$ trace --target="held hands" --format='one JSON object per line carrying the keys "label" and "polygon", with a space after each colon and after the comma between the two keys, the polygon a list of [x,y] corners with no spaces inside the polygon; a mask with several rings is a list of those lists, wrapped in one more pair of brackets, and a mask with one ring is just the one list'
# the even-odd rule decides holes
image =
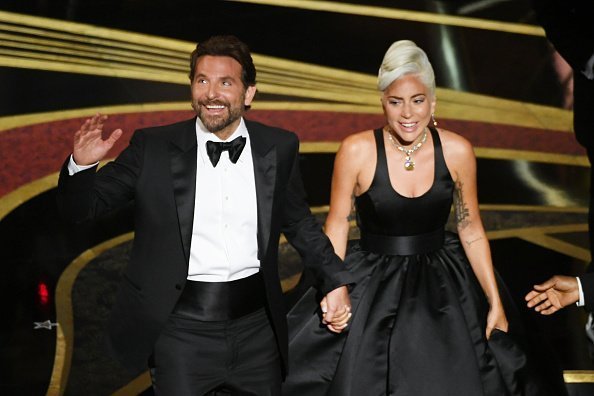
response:
{"label": "held hands", "polygon": [[348,294],[348,290],[346,286],[341,286],[331,291],[324,297],[320,303],[320,306],[323,313],[323,318],[322,322],[327,326],[330,331],[337,333],[341,333],[348,325],[348,321],[353,314],[350,312],[351,308],[350,299]]}
{"label": "held hands", "polygon": [[508,332],[508,322],[501,302],[499,302],[491,305],[487,318],[486,334],[486,338],[489,339],[492,332],[496,329],[500,330],[504,332]]}
{"label": "held hands", "polygon": [[73,157],[76,165],[90,165],[102,160],[113,146],[116,141],[121,137],[123,133],[121,129],[116,129],[104,140],[102,136],[103,125],[108,116],[97,114],[91,118],[86,120],[79,130],[74,135]]}
{"label": "held hands", "polygon": [[525,299],[529,308],[534,308],[536,312],[539,312],[544,315],[550,315],[569,305],[579,301],[579,291],[577,278],[569,276],[556,275],[543,283],[535,286],[533,290],[526,295]]}

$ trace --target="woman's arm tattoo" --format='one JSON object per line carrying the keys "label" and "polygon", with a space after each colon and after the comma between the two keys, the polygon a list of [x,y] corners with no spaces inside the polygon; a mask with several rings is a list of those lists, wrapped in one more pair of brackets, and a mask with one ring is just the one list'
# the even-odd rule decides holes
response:
{"label": "woman's arm tattoo", "polygon": [[458,180],[455,183],[454,200],[454,204],[456,220],[457,228],[462,229],[466,228],[471,222],[469,218],[469,211],[463,198],[463,191],[462,193],[463,183]]}
{"label": "woman's arm tattoo", "polygon": [[481,237],[477,237],[477,238],[473,240],[469,240],[465,241],[468,246],[470,246],[474,243],[478,241],[484,239]]}
{"label": "woman's arm tattoo", "polygon": [[349,215],[345,219],[349,222],[355,219],[356,218],[355,211],[355,196],[353,193],[351,196],[351,206]]}

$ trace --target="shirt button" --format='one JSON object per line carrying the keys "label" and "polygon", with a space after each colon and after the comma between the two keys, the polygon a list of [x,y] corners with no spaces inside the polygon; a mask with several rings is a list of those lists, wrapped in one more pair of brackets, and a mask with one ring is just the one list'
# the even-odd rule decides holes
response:
{"label": "shirt button", "polygon": [[176,284],[175,287],[177,290],[181,290],[182,288],[180,284]]}
{"label": "shirt button", "polygon": [[225,200],[229,200],[229,197],[227,196],[226,195]]}

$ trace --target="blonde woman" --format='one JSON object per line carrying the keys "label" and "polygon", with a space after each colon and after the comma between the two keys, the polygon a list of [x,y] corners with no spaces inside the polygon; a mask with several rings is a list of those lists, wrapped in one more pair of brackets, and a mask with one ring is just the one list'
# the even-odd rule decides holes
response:
{"label": "blonde woman", "polygon": [[[525,356],[507,335],[508,323],[494,274],[489,245],[479,214],[476,186],[476,162],[471,144],[456,133],[436,128],[433,116],[436,106],[434,73],[425,52],[409,40],[395,42],[388,50],[379,71],[378,85],[386,121],[383,127],[354,134],[344,140],[336,156],[332,185],[330,209],[325,228],[336,252],[355,276],[356,282],[351,294],[351,317],[342,315],[330,324],[342,334],[330,334],[311,314],[312,293],[306,294],[289,315],[291,330],[289,376],[284,388],[285,395],[399,395],[422,396],[460,395],[468,396],[539,395],[554,394],[539,386],[539,381],[528,373]],[[347,255],[348,222],[354,200],[361,237],[359,242]],[[458,235],[444,231],[453,203]]]}

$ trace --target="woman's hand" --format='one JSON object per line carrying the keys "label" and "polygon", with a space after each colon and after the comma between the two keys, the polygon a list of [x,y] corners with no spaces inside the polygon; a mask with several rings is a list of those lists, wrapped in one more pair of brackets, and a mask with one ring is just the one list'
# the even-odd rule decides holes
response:
{"label": "woman's hand", "polygon": [[502,305],[500,301],[499,301],[491,305],[487,318],[486,338],[489,339],[494,329],[497,329],[507,333],[508,329],[508,322]]}
{"label": "woman's hand", "polygon": [[320,303],[320,307],[322,312],[322,323],[326,325],[329,330],[336,333],[340,333],[348,326],[348,322],[352,315],[350,305],[350,301],[346,304],[344,304],[338,307],[332,312],[328,315],[328,302],[327,297],[324,297]]}

